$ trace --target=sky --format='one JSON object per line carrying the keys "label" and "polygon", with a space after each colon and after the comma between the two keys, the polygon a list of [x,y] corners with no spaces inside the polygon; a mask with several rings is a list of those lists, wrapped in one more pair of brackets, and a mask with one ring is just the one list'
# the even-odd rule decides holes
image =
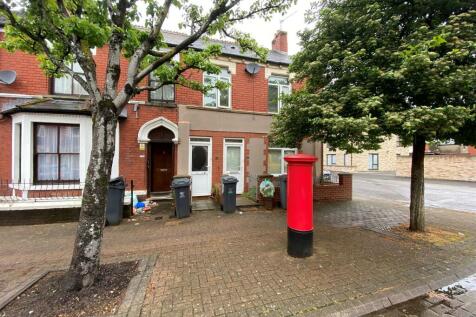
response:
{"label": "sky", "polygon": [[[305,28],[304,16],[306,11],[310,8],[310,0],[298,0],[298,3],[290,8],[284,15],[280,14],[275,14],[270,21],[265,21],[262,19],[256,18],[248,20],[236,26],[238,30],[251,34],[258,42],[262,46],[270,49],[272,40],[277,30],[281,28],[288,33],[288,50],[291,55],[299,51],[299,39],[297,33]],[[177,9],[173,7],[164,25],[164,29],[175,31],[185,31],[178,28],[178,24],[182,19],[182,13]],[[210,8],[211,4],[204,4],[205,1],[191,1],[195,3],[201,3],[202,6]],[[252,2],[252,0],[243,0],[243,8],[246,8],[246,5]],[[206,1],[211,3],[212,1]]]}

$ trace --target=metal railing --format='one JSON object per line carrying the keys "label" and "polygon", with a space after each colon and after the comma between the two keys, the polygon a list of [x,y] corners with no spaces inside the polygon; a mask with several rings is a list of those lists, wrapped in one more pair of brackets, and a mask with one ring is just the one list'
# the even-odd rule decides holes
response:
{"label": "metal railing", "polygon": [[59,200],[66,200],[77,199],[81,197],[84,183],[76,182],[71,182],[43,181],[38,183],[25,180],[20,181],[4,180],[0,180],[0,203],[22,201],[36,201]]}

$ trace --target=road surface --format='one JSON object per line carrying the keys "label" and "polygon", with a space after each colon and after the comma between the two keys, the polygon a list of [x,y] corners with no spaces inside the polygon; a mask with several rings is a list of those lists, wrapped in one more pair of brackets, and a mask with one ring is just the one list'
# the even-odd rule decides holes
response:
{"label": "road surface", "polygon": [[[429,207],[443,208],[463,211],[476,212],[476,182],[442,181],[444,180],[426,180],[425,185],[425,205]],[[359,198],[385,200],[392,200],[409,204],[410,190],[410,179],[386,174],[362,173],[355,173],[353,176],[353,194],[355,198]]]}

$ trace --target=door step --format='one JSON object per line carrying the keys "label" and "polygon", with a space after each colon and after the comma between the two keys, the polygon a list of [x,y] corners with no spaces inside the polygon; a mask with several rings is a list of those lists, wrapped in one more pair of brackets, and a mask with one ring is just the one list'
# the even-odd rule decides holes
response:
{"label": "door step", "polygon": [[171,200],[173,199],[172,194],[171,192],[161,192],[159,193],[151,193],[149,198],[147,198],[147,200],[152,201],[164,201]]}

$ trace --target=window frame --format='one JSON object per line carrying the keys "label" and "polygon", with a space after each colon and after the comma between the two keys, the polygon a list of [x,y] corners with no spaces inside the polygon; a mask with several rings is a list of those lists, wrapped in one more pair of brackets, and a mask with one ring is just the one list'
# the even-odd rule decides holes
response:
{"label": "window frame", "polygon": [[[231,109],[232,107],[232,77],[228,68],[222,68],[222,71],[226,71],[227,73],[227,82],[229,83],[228,90],[228,102],[227,106],[221,106],[220,103],[221,91],[217,88],[213,88],[213,90],[216,90],[216,95],[215,99],[217,106],[215,107],[211,106],[207,106],[205,102],[206,97],[206,93],[202,93],[202,106],[206,108],[213,109]],[[223,77],[220,71],[220,74],[212,74],[205,72],[203,72],[203,83],[205,83],[205,78],[207,77],[211,77],[217,81],[226,81],[221,79],[225,78]]]}
{"label": "window frame", "polygon": [[[352,160],[353,158],[351,153],[345,153],[343,157],[343,160],[344,166],[352,166]],[[346,159],[348,157],[349,157],[350,157],[350,161],[348,163]],[[351,164],[346,164],[349,163]]]}
{"label": "window frame", "polygon": [[[77,127],[81,130],[81,126],[78,124],[57,123],[35,122],[33,124],[33,184],[79,184],[81,175],[78,175],[78,179],[68,180],[61,180],[61,155],[77,155],[79,166],[80,164],[80,151],[78,152],[64,153],[59,151],[60,147],[60,127]],[[56,152],[52,153],[39,153],[37,150],[37,130],[40,125],[49,126],[55,126],[57,129],[57,147]],[[54,180],[38,180],[38,154],[48,154],[57,155],[58,159],[58,163],[57,170],[58,179]],[[78,148],[81,150],[81,147]]]}
{"label": "window frame", "polygon": [[[285,148],[273,147],[269,147],[267,153],[267,170],[270,175],[277,176],[287,174],[287,169],[285,169],[285,165],[284,154],[286,151],[293,151],[295,155],[297,152],[297,148]],[[281,173],[275,174],[277,173],[271,173],[269,170],[269,152],[273,150],[279,150],[281,151],[280,155],[281,155],[280,161],[281,159]]]}
{"label": "window frame", "polygon": [[[50,90],[51,94],[55,95],[64,96],[88,96],[88,92],[85,90],[84,94],[82,93],[73,93],[74,88],[74,84],[76,81],[71,75],[67,74],[63,76],[58,78],[52,76],[50,80],[51,84],[51,88]],[[71,93],[60,93],[55,91],[55,86],[56,80],[58,80],[62,79],[67,76],[72,78],[71,79],[71,85],[70,89]],[[70,63],[71,70],[76,74],[80,76],[84,76],[84,72],[80,66],[78,62],[77,66],[81,69],[82,72],[74,71],[74,64],[76,63],[72,63],[71,65]],[[78,82],[77,84],[84,90],[84,89]]]}
{"label": "window frame", "polygon": [[[326,157],[326,165],[329,166],[333,166],[337,165],[337,156],[338,155],[330,153],[332,154],[327,154]],[[329,157],[333,157],[332,161],[331,159],[331,164],[329,164]]]}
{"label": "window frame", "polygon": [[[368,170],[370,170],[374,171],[379,170],[380,161],[379,158],[379,154],[377,153],[369,153],[369,163]],[[377,161],[376,165],[372,162],[374,162],[373,157],[377,157]],[[371,164],[370,165],[370,161],[373,163]],[[372,157],[372,161],[371,159]],[[372,165],[372,168],[371,166]]]}
{"label": "window frame", "polygon": [[[277,114],[279,113],[282,107],[282,99],[280,98],[283,93],[282,91],[282,87],[287,87],[289,91],[288,95],[292,93],[292,87],[290,83],[289,82],[289,77],[284,76],[280,75],[272,75],[268,77],[268,113]],[[271,111],[270,112],[269,95],[270,90],[269,87],[271,86],[277,86],[278,88],[277,112]],[[270,79],[274,77],[275,78],[280,78],[285,79],[288,83],[287,85],[283,84],[270,83]]]}
{"label": "window frame", "polygon": [[[154,91],[148,91],[148,101],[151,103],[165,103],[170,104],[175,103],[176,99],[176,88],[175,84],[167,84],[169,85],[165,85]],[[157,90],[162,90],[162,98],[164,94],[162,89],[166,86],[173,86],[173,98],[172,100],[164,99],[155,99],[151,97],[153,93],[159,91]],[[161,80],[152,78],[153,74],[151,73],[148,77],[148,82],[149,86],[154,82],[161,82],[159,81]]]}

